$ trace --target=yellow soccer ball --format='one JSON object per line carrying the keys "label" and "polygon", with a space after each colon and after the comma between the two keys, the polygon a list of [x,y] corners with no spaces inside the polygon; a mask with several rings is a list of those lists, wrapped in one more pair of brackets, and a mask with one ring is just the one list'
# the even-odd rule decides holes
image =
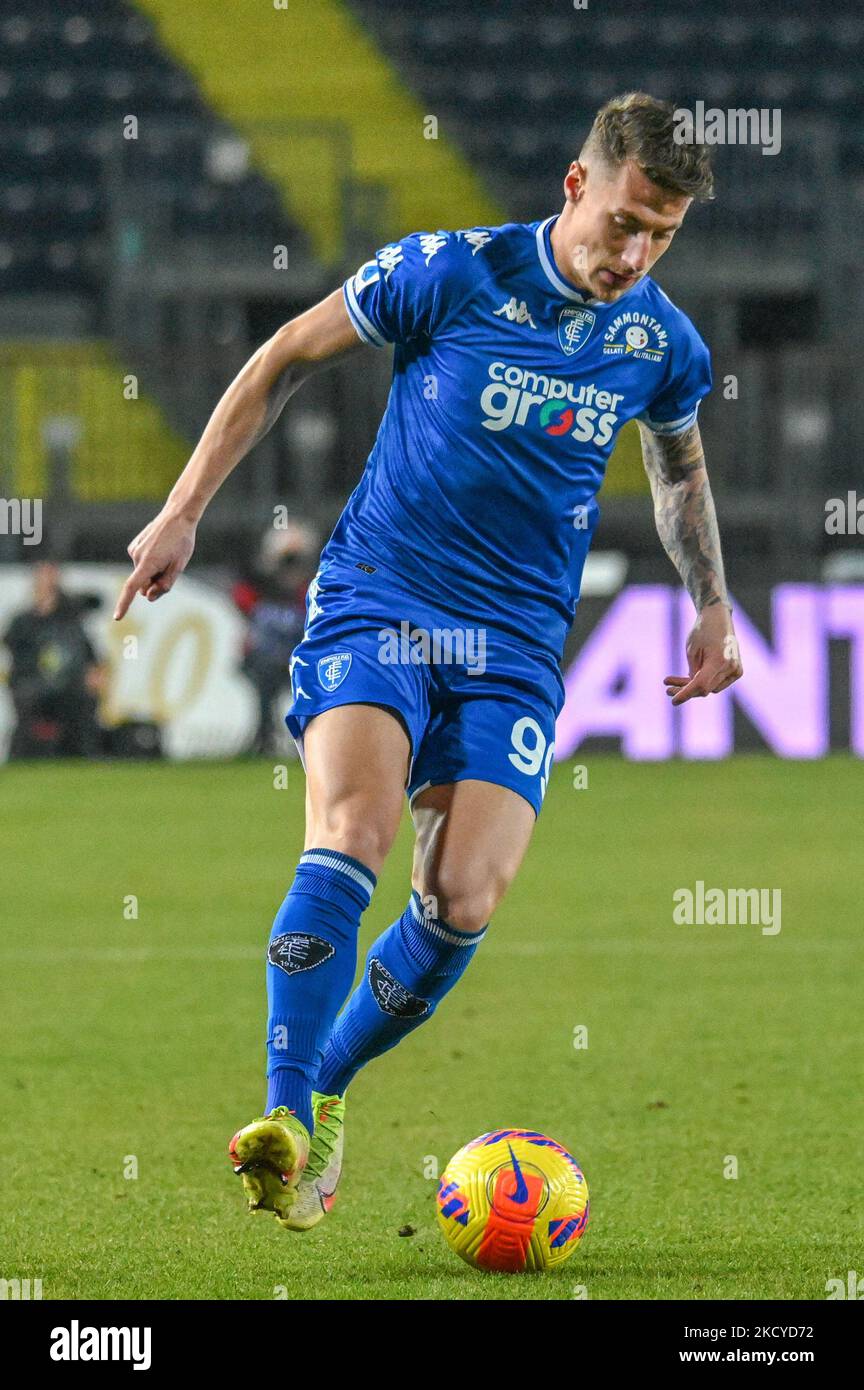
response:
{"label": "yellow soccer ball", "polygon": [[513,1272],[546,1270],[562,1263],[572,1255],[585,1230],[590,1212],[587,1182],[576,1160],[560,1143],[541,1133],[522,1129],[498,1129],[474,1139],[455,1154],[441,1175],[437,1197],[437,1218],[449,1247],[468,1263],[480,1269]]}

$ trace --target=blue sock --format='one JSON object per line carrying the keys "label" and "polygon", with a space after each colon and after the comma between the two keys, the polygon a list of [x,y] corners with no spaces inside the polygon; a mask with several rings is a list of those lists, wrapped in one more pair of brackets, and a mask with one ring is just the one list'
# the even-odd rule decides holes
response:
{"label": "blue sock", "polygon": [[315,1088],[323,1093],[342,1095],[353,1077],[366,1063],[390,1049],[428,1019],[465,970],[486,930],[470,934],[454,930],[446,921],[425,915],[419,894],[414,891],[404,914],[374,942],[368,953],[364,975],[330,1033]]}
{"label": "blue sock", "polygon": [[275,918],[268,947],[267,990],[269,1011],[267,1049],[268,1090],[265,1113],[286,1105],[313,1132],[311,1094],[322,1059],[323,1050],[335,1018],[350,989],[354,977],[360,916],[368,905],[377,879],[370,870],[353,858],[334,850],[307,850],[301,857],[293,883]]}

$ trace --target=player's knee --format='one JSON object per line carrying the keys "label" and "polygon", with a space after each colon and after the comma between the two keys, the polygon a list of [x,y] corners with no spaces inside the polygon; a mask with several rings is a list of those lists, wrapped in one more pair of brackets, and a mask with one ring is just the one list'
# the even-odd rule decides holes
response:
{"label": "player's knee", "polygon": [[391,847],[397,828],[374,814],[370,807],[355,807],[336,808],[315,818],[308,828],[307,843],[309,848],[321,848],[337,850],[359,861],[377,875]]}
{"label": "player's knee", "polygon": [[444,916],[446,921],[457,931],[471,934],[479,932],[489,923],[497,901],[494,894],[474,891],[451,901]]}
{"label": "player's knee", "polygon": [[480,931],[488,924],[504,890],[504,885],[500,883],[495,875],[491,875],[466,879],[438,877],[421,896],[427,901],[431,898],[437,908],[436,915],[458,931],[473,933]]}

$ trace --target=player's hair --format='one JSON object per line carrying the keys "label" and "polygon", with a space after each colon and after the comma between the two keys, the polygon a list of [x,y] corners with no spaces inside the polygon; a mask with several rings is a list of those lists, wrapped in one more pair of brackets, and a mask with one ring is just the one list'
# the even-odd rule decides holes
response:
{"label": "player's hair", "polygon": [[706,146],[696,143],[677,143],[673,137],[675,108],[671,102],[662,101],[642,92],[631,92],[612,98],[598,111],[580,156],[594,155],[615,170],[627,161],[634,162],[651,182],[668,191],[706,202],[714,197],[714,181],[710,163],[710,151]]}

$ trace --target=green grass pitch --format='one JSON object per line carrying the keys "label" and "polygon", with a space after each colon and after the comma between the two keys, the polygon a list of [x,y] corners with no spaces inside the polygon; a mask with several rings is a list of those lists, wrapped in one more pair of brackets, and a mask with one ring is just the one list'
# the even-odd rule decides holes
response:
{"label": "green grass pitch", "polygon": [[[465,978],[426,1026],[359,1076],[349,1095],[345,1178],[335,1212],[305,1236],[282,1233],[269,1216],[248,1216],[225,1154],[228,1137],[263,1104],[264,944],[302,843],[302,772],[292,766],[287,790],[274,789],[272,764],[11,766],[3,770],[2,1115],[0,1278],[42,1278],[44,1298],[121,1299],[574,1299],[583,1287],[590,1299],[824,1298],[826,1280],[864,1269],[860,1192],[860,763],[839,757],[808,765],[744,756],[722,764],[630,765],[613,758],[579,756],[589,769],[588,789],[573,789],[570,766],[558,767],[525,865]],[[448,1251],[437,1229],[431,1169],[477,1133],[506,1124],[546,1130],[573,1150],[589,1179],[593,1217],[581,1246],[559,1272],[540,1276],[489,1276],[470,1270]],[[701,879],[709,886],[782,889],[782,931],[766,937],[757,926],[677,926],[672,921],[672,893]],[[362,930],[361,951],[404,907],[411,858],[407,818]],[[723,1177],[728,1155],[737,1158],[738,1179]],[[137,897],[137,920],[123,914],[129,894]],[[587,1049],[572,1045],[579,1025],[587,1028]]]}

